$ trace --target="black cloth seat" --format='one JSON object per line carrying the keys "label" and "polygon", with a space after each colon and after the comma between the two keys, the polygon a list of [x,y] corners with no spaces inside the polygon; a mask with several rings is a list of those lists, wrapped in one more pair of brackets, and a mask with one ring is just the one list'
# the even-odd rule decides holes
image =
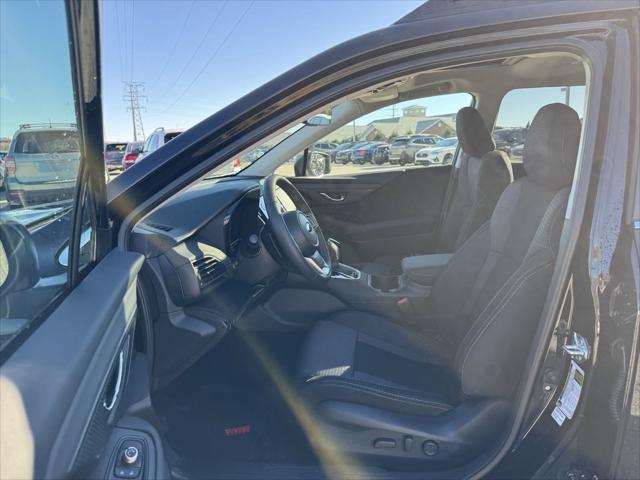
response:
{"label": "black cloth seat", "polygon": [[[509,185],[500,197],[492,217],[461,245],[433,287],[430,308],[424,315],[440,327],[438,336],[427,336],[379,317],[359,312],[345,312],[316,323],[308,335],[299,367],[299,374],[305,396],[322,418],[332,418],[330,424],[341,423],[339,435],[347,451],[367,436],[360,430],[355,435],[351,423],[362,429],[368,424],[373,435],[381,435],[378,426],[384,423],[384,435],[401,440],[410,424],[422,424],[425,439],[437,433],[445,444],[450,444],[452,458],[486,441],[489,434],[509,414],[500,405],[508,404],[518,384],[543,307],[554,267],[578,148],[580,123],[576,112],[561,103],[541,108],[532,122],[523,155],[526,176]],[[367,450],[363,443],[357,450],[376,455],[382,452]],[[418,418],[433,419],[421,423]]]}
{"label": "black cloth seat", "polygon": [[411,332],[381,317],[366,313],[346,311],[336,314],[325,320],[317,323],[308,337],[305,348],[305,354],[299,369],[300,378],[307,384],[307,394],[317,402],[327,399],[350,401],[369,404],[381,408],[412,414],[435,415],[448,411],[458,401],[459,388],[450,370],[451,358],[445,345],[415,332]]}
{"label": "black cloth seat", "polygon": [[[510,160],[506,153],[496,150],[493,138],[478,111],[472,107],[465,107],[458,112],[456,118],[458,139],[462,150],[450,199],[438,236],[437,251],[447,253],[455,252],[478,228],[490,218],[500,195],[513,180],[513,174]],[[401,274],[401,256],[389,255],[377,258],[372,262],[360,265],[361,270],[374,275],[392,275]]]}

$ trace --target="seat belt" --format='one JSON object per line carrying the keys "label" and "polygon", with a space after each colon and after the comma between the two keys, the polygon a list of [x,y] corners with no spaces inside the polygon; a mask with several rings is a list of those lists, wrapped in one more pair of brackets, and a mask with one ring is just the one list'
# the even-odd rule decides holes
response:
{"label": "seat belt", "polygon": [[[438,239],[436,247],[436,251],[439,252],[441,248],[440,241],[441,241],[440,237],[442,229],[446,220],[451,201],[457,185],[460,169],[462,166],[463,156],[466,157],[466,154],[460,150],[460,154],[458,157],[459,161],[452,165],[452,169],[449,178],[439,222],[438,229]],[[456,166],[460,163],[460,167]]]}

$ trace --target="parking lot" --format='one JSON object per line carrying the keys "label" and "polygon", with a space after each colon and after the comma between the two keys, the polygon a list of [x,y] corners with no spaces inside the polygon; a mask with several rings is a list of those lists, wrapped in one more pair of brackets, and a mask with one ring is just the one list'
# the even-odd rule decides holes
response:
{"label": "parking lot", "polygon": [[[332,163],[331,175],[339,176],[350,175],[358,173],[363,173],[381,171],[392,169],[405,168],[415,168],[415,166],[410,165],[406,165],[403,167],[393,164],[373,165],[371,164],[359,165],[351,163],[345,165]],[[294,176],[293,162],[287,162],[277,169],[277,173],[284,176]],[[0,192],[0,211],[7,210],[8,208],[4,192]],[[113,171],[109,175],[111,180],[116,177],[122,172],[118,171]]]}

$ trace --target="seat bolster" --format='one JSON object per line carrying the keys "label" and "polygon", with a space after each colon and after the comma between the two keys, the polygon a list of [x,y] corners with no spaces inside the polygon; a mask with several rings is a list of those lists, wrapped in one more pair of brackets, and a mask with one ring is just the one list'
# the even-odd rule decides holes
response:
{"label": "seat bolster", "polygon": [[352,378],[355,356],[355,351],[357,340],[357,332],[351,328],[336,322],[328,321],[320,321],[315,324],[307,337],[306,342],[302,350],[303,354],[298,371],[299,380],[304,382],[314,378],[327,376],[338,377],[344,376]]}
{"label": "seat bolster", "polygon": [[354,378],[330,377],[312,379],[305,384],[304,391],[307,398],[312,399],[314,406],[326,400],[335,401],[343,401],[367,405],[400,413],[430,416],[437,416],[450,410],[454,407],[441,395],[434,392],[423,392],[401,387],[396,387],[383,382],[377,382],[371,377],[367,381]]}
{"label": "seat bolster", "polygon": [[446,366],[451,365],[453,359],[451,347],[425,335],[417,331],[400,325],[384,318],[376,315],[358,311],[344,311],[332,315],[328,320],[350,328],[357,332],[356,340],[376,347],[415,361]]}

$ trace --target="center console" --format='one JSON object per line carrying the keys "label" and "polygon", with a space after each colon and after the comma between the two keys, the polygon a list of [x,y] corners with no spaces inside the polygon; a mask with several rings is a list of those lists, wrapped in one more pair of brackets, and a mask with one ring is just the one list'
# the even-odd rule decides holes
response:
{"label": "center console", "polygon": [[327,286],[331,293],[354,308],[383,316],[405,323],[414,323],[428,316],[431,289],[440,274],[446,267],[451,257],[449,254],[424,255],[407,257],[402,260],[402,275],[384,275],[370,274],[339,262],[339,250],[337,244],[332,244],[333,266],[333,275]]}

